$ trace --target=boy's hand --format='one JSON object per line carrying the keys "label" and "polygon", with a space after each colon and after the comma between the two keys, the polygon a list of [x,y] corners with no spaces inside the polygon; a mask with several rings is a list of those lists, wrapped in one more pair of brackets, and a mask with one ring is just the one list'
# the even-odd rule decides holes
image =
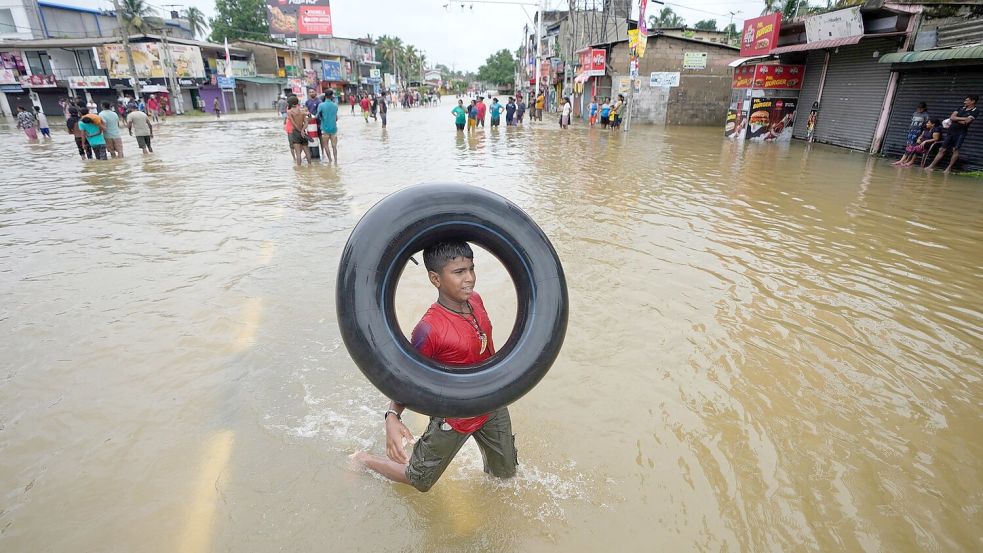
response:
{"label": "boy's hand", "polygon": [[414,439],[412,434],[404,424],[396,416],[386,418],[385,424],[387,448],[387,456],[392,460],[398,463],[404,464],[408,464],[409,458],[405,452],[402,440],[406,439],[408,443],[412,443]]}

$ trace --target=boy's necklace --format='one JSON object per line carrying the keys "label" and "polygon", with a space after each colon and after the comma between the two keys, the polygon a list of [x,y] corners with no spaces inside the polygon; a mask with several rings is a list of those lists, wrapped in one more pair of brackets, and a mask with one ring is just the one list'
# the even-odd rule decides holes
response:
{"label": "boy's necklace", "polygon": [[467,312],[453,309],[444,304],[438,299],[437,303],[447,310],[460,316],[469,322],[476,332],[481,342],[479,354],[483,354],[487,347],[487,335],[483,332],[471,306],[469,300],[464,303],[469,308]]}

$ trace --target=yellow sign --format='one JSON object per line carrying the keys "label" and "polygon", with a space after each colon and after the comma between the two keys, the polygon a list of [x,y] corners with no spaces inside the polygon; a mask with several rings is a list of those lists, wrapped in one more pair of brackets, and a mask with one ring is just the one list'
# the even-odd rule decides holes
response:
{"label": "yellow sign", "polygon": [[638,29],[628,30],[629,52],[630,56],[632,51],[639,58],[645,57],[644,56],[647,44],[647,37],[641,37]]}

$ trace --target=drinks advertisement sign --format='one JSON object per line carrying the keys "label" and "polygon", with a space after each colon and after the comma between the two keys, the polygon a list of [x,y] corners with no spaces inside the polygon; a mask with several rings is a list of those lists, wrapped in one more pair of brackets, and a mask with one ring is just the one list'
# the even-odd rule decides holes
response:
{"label": "drinks advertisement sign", "polygon": [[757,141],[790,142],[792,135],[797,99],[785,98],[752,98],[747,123],[747,139]]}
{"label": "drinks advertisement sign", "polygon": [[271,35],[282,37],[314,37],[327,37],[333,34],[332,20],[329,0],[266,0],[267,17]]}
{"label": "drinks advertisement sign", "polygon": [[69,88],[76,89],[103,88],[108,88],[111,86],[108,78],[104,76],[70,76],[68,78]]}
{"label": "drinks advertisement sign", "polygon": [[781,22],[782,14],[779,12],[751,19],[745,21],[742,34],[740,56],[747,57],[767,55],[777,44]]}
{"label": "drinks advertisement sign", "polygon": [[774,89],[797,90],[801,89],[805,69],[805,65],[768,64],[756,65],[752,87],[755,89]]}
{"label": "drinks advertisement sign", "polygon": [[591,49],[590,48],[579,51],[580,70],[579,74],[589,77],[598,76],[603,76],[605,72],[606,51],[603,49]]}

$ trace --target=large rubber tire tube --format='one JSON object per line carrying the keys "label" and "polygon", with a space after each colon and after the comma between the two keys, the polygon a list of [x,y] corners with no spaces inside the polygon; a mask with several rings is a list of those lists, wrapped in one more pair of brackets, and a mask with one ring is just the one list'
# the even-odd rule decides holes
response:
{"label": "large rubber tire tube", "polygon": [[[383,394],[417,412],[440,417],[468,417],[483,414],[516,401],[544,378],[560,351],[567,327],[568,299],[566,284],[560,261],[547,236],[525,212],[506,199],[488,190],[460,184],[425,184],[406,188],[381,200],[362,217],[349,238],[341,255],[336,290],[337,315],[343,340],[356,365]],[[495,355],[477,365],[462,369],[441,365],[420,355],[410,344],[397,323],[394,306],[396,286],[409,258],[431,243],[444,239],[464,240],[481,246],[499,258],[512,278],[517,297],[517,316],[511,335]]]}

